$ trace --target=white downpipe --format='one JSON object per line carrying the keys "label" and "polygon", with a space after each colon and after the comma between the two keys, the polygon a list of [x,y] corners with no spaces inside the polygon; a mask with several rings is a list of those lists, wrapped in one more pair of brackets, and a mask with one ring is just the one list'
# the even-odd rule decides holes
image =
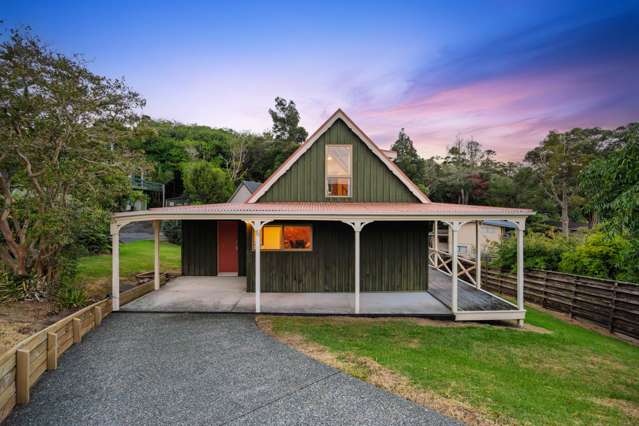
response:
{"label": "white downpipe", "polygon": [[119,230],[117,227],[114,229],[112,229],[112,311],[119,311],[119,292],[120,288],[119,275]]}
{"label": "white downpipe", "polygon": [[355,239],[355,313],[359,315],[360,309],[360,230],[356,228],[354,229]]}
{"label": "white downpipe", "polygon": [[451,301],[453,314],[457,313],[458,309],[458,246],[457,242],[458,236],[458,227],[454,225],[448,227],[451,229],[452,237],[452,299]]}
{"label": "white downpipe", "polygon": [[160,286],[160,226],[161,222],[158,220],[153,221],[154,235],[154,290],[159,290]]}
{"label": "white downpipe", "polygon": [[255,228],[255,281],[255,305],[256,313],[261,313],[261,262],[261,233],[262,225],[253,227]]}
{"label": "white downpipe", "polygon": [[476,275],[475,280],[477,289],[481,288],[481,246],[480,229],[480,225],[479,221],[475,221],[476,241],[476,257],[475,261]]}

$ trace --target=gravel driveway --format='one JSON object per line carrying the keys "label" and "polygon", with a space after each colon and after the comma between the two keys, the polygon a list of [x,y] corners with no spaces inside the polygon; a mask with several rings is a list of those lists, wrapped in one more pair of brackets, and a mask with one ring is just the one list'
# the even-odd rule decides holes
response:
{"label": "gravel driveway", "polygon": [[114,313],[78,345],[74,345],[61,359],[57,370],[45,374],[32,390],[32,402],[16,409],[6,422],[11,425],[180,424],[423,424],[446,425],[459,424],[454,421],[317,362],[261,333],[251,315],[167,314]]}

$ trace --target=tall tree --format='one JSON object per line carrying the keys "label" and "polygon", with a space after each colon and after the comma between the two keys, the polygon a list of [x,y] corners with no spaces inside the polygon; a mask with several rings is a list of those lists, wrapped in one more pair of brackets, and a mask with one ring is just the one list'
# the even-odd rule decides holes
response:
{"label": "tall tree", "polygon": [[462,204],[468,204],[472,198],[478,198],[484,193],[488,186],[488,179],[480,173],[482,165],[490,163],[494,151],[488,150],[484,151],[480,143],[473,139],[465,140],[461,137],[457,137],[453,145],[449,147],[447,155],[444,159],[443,163],[442,174],[440,178],[442,184],[449,188],[449,191],[453,191],[457,193],[455,197],[450,200]]}
{"label": "tall tree", "polygon": [[232,191],[233,185],[231,179],[226,171],[212,163],[201,160],[185,164],[183,175],[185,192],[189,199],[197,204],[204,203],[217,203],[226,202]]}
{"label": "tall tree", "polygon": [[16,276],[36,276],[50,283],[57,279],[63,250],[72,242],[82,213],[93,208],[113,206],[116,198],[130,191],[129,175],[136,161],[126,143],[138,121],[137,110],[144,105],[144,100],[121,81],[108,79],[90,72],[82,60],[51,51],[27,30],[13,30],[8,38],[0,44],[0,139],[2,143],[0,160],[0,260]]}
{"label": "tall tree", "polygon": [[567,237],[569,230],[571,200],[578,195],[578,176],[581,171],[595,156],[600,148],[605,146],[610,136],[610,132],[599,128],[587,129],[576,128],[564,133],[551,131],[547,137],[541,142],[540,146],[528,152],[525,157],[525,161],[529,163],[538,174],[543,184],[543,188],[551,199],[561,208],[561,219],[562,231]]}
{"label": "tall tree", "polygon": [[601,219],[609,222],[615,228],[616,232],[639,236],[639,123],[632,123],[627,126],[619,128],[613,132],[613,146],[605,151],[605,155],[594,160],[584,169],[579,177],[580,187],[587,200],[588,207],[599,214]]}
{"label": "tall tree", "polygon": [[245,134],[239,134],[230,141],[229,153],[228,157],[224,159],[225,166],[231,179],[236,186],[246,173],[246,164],[248,148],[248,143],[251,136],[252,135],[244,133]]}
{"label": "tall tree", "polygon": [[395,162],[406,175],[414,182],[419,185],[424,185],[425,181],[425,160],[420,156],[415,148],[411,139],[402,127],[399,133],[397,139],[391,147],[397,154]]}
{"label": "tall tree", "polygon": [[273,121],[272,133],[275,139],[280,141],[300,143],[304,142],[308,136],[307,131],[303,127],[299,125],[300,119],[300,115],[294,101],[289,101],[280,97],[275,97],[275,109],[269,109],[269,113]]}

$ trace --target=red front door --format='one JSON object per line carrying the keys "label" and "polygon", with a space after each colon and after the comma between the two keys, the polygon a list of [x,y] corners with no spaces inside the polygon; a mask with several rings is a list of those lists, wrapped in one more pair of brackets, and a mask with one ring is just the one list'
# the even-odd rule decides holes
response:
{"label": "red front door", "polygon": [[238,222],[232,221],[218,221],[218,274],[237,274],[239,269],[238,268]]}

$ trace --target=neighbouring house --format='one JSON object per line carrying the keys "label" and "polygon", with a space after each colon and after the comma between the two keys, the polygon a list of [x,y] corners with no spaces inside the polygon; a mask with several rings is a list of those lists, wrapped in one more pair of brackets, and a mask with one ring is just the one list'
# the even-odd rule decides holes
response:
{"label": "neighbouring house", "polygon": [[[300,295],[306,307],[332,300],[336,303],[352,302],[352,314],[429,314],[427,300],[420,306],[420,297],[438,299],[453,319],[468,320],[523,319],[523,233],[526,219],[533,211],[524,209],[433,203],[394,163],[394,152],[380,149],[343,111],[338,110],[316,131],[258,188],[243,182],[228,203],[159,208],[141,212],[114,213],[111,230],[113,238],[113,310],[119,309],[119,253],[118,230],[128,222],[153,221],[158,236],[161,220],[181,220],[183,233],[182,258],[182,274],[186,276],[243,276],[243,301],[249,294],[254,312],[262,312],[262,295]],[[441,222],[447,223],[451,233],[451,241],[457,241],[465,225],[488,221],[507,221],[515,226],[519,242],[519,268],[517,305],[513,304],[481,290],[479,274],[476,281],[460,278],[460,272],[469,277],[471,269],[460,266],[457,249],[448,255],[429,252],[428,235]],[[159,245],[156,245],[156,288],[159,288]],[[269,305],[263,312],[282,312]],[[328,307],[321,312],[345,313]],[[272,303],[282,300],[269,296]]]}
{"label": "neighbouring house", "polygon": [[125,210],[145,210],[149,207],[162,207],[166,206],[165,199],[165,195],[166,193],[164,184],[146,179],[143,172],[139,175],[130,176],[131,181],[131,185],[134,190],[141,191],[146,197],[129,201],[129,204],[126,206]]}
{"label": "neighbouring house", "polygon": [[[516,229],[516,225],[506,220],[487,220],[482,222],[468,223],[464,224],[459,231],[457,247],[459,256],[471,258],[477,256],[477,246],[479,245],[481,255],[485,254],[489,251],[490,247],[498,243],[509,236]],[[438,244],[439,250],[450,253],[448,241],[452,241],[452,229],[448,227],[440,227],[438,231]],[[479,244],[477,244],[477,237],[479,234]],[[430,246],[435,246],[432,242]],[[433,238],[432,232],[430,237]]]}
{"label": "neighbouring house", "polygon": [[261,182],[249,181],[242,181],[238,186],[235,191],[229,199],[227,203],[232,204],[242,204],[246,202],[259,187],[261,184]]}

